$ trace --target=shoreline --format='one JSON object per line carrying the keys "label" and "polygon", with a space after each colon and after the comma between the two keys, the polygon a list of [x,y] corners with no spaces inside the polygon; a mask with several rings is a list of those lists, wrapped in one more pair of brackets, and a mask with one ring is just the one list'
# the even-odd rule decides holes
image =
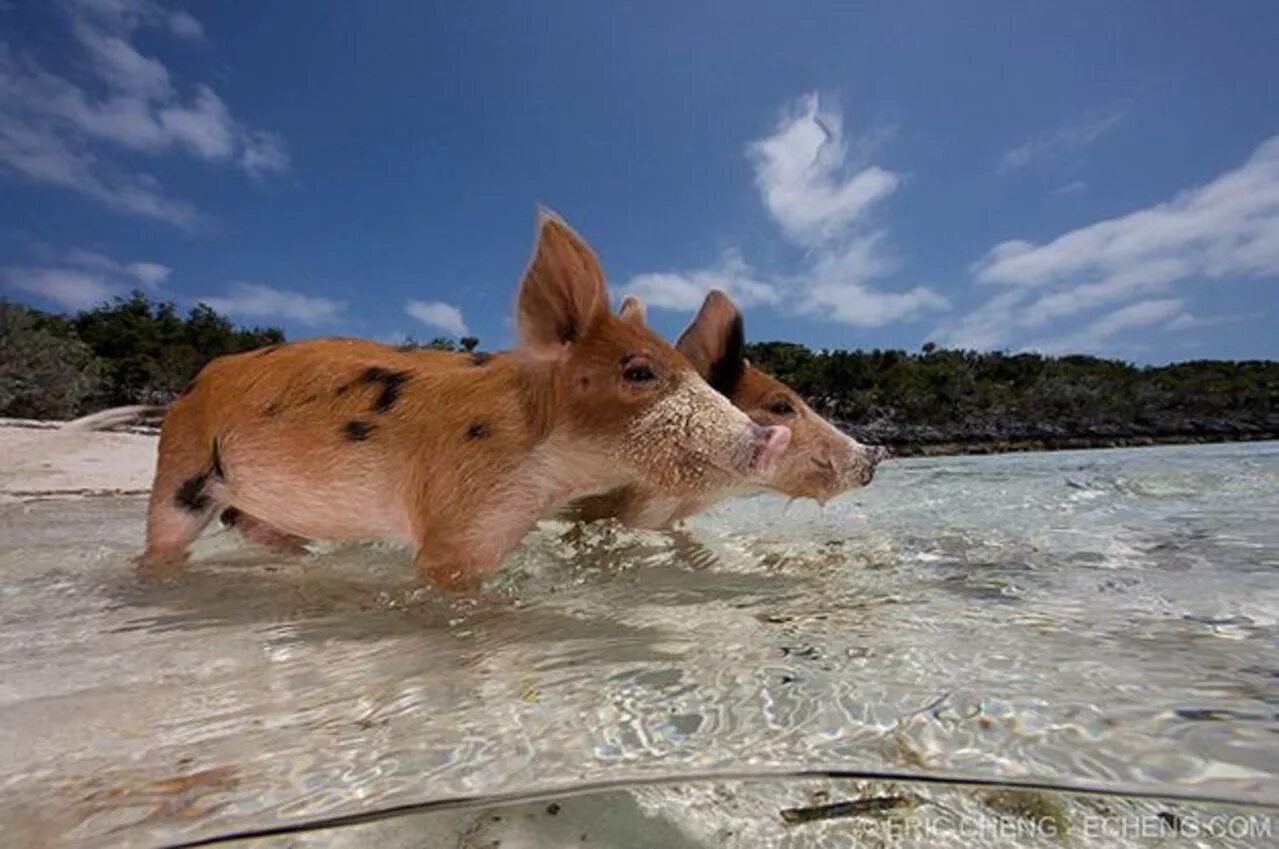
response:
{"label": "shoreline", "polygon": [[[0,503],[26,503],[40,500],[109,497],[139,497],[149,494],[156,461],[157,428],[130,427],[106,431],[63,430],[60,422],[0,418]],[[990,454],[1279,440],[1279,433],[1266,432],[1147,435],[1099,435],[962,440],[896,444],[886,441],[897,457],[981,456]],[[852,432],[862,440],[875,441],[874,435]]]}
{"label": "shoreline", "polygon": [[1259,432],[1242,434],[1188,434],[1101,436],[1069,436],[1046,438],[1013,438],[998,440],[966,441],[959,440],[934,443],[908,443],[897,445],[888,443],[897,458],[980,455],[1120,448],[1275,441],[1279,439],[1279,432]]}

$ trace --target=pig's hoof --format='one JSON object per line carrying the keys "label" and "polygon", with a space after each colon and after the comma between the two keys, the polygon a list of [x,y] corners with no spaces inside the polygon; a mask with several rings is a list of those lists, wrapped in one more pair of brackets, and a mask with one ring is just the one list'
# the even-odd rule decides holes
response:
{"label": "pig's hoof", "polygon": [[134,558],[132,562],[144,577],[153,578],[163,578],[170,577],[179,572],[187,558],[187,552],[167,553],[158,553],[146,552]]}

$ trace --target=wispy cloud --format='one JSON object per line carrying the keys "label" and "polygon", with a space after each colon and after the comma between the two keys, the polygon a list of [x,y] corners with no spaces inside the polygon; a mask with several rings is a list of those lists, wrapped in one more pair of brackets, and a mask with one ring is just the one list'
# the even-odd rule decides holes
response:
{"label": "wispy cloud", "polygon": [[127,169],[113,154],[120,150],[149,155],[180,153],[213,163],[233,163],[253,176],[287,168],[288,158],[282,137],[249,127],[233,116],[216,91],[204,83],[189,87],[185,97],[164,63],[141,52],[133,41],[140,30],[163,30],[188,41],[203,37],[203,27],[187,12],[169,12],[151,0],[66,0],[64,6],[72,35],[81,52],[79,63],[87,72],[87,85],[50,70],[33,56],[0,40],[0,170],[23,179],[76,191],[116,210],[190,226],[200,219],[192,203],[170,197],[152,176]]}
{"label": "wispy cloud", "polygon": [[949,304],[946,298],[930,288],[919,286],[900,292],[878,289],[871,284],[875,279],[896,269],[899,260],[888,255],[881,246],[884,236],[879,232],[855,238],[816,255],[811,265],[792,287],[800,293],[798,304],[800,312],[816,317],[858,327],[876,327],[916,318],[924,313],[947,310]]}
{"label": "wispy cloud", "polygon": [[1279,135],[1262,142],[1246,162],[1204,185],[1183,191],[1164,203],[1072,230],[1043,245],[1019,239],[998,244],[972,267],[978,282],[1004,289],[943,334],[950,344],[980,348],[1004,345],[1025,333],[1105,307],[1122,310],[1125,305],[1194,281],[1279,277]]}
{"label": "wispy cloud", "polygon": [[739,250],[734,248],[725,251],[716,265],[707,268],[673,272],[639,274],[632,278],[625,287],[627,293],[636,295],[652,308],[684,311],[698,308],[709,289],[719,288],[734,298],[737,303],[744,308],[761,304],[777,304],[782,298],[778,285],[764,280],[746,263]]}
{"label": "wispy cloud", "polygon": [[167,21],[168,30],[177,37],[192,40],[202,40],[205,34],[201,22],[185,11],[178,10],[169,14]]}
{"label": "wispy cloud", "polygon": [[144,261],[121,263],[103,254],[76,248],[67,252],[65,259],[67,263],[78,267],[108,272],[118,279],[130,278],[150,289],[158,288],[170,275],[172,269],[159,263]]}
{"label": "wispy cloud", "polygon": [[1116,337],[1131,331],[1142,329],[1161,324],[1170,327],[1182,316],[1189,317],[1184,311],[1185,302],[1180,299],[1148,299],[1135,302],[1098,318],[1081,329],[1062,336],[1028,344],[1026,348],[1052,354],[1086,352],[1096,353],[1112,349],[1130,347],[1131,343],[1125,338],[1116,346]]}
{"label": "wispy cloud", "polygon": [[406,304],[404,310],[407,315],[417,320],[430,329],[452,336],[459,337],[468,334],[461,310],[450,304],[438,301],[429,301],[409,300]]}
{"label": "wispy cloud", "polygon": [[241,281],[233,281],[227,285],[227,292],[223,295],[202,297],[197,299],[215,310],[236,317],[295,321],[301,324],[314,327],[334,323],[346,309],[346,302],[260,284]]}
{"label": "wispy cloud", "polygon": [[90,308],[102,304],[123,291],[118,283],[100,272],[69,268],[12,268],[3,270],[6,287],[47,300],[61,307],[74,310]]}
{"label": "wispy cloud", "polygon": [[1090,145],[1115,128],[1123,121],[1130,107],[1126,104],[1101,111],[1096,111],[1086,114],[1075,121],[1050,134],[1031,139],[1005,152],[1001,159],[999,170],[1005,172],[1019,170],[1037,160],[1055,158]]}
{"label": "wispy cloud", "polygon": [[120,262],[102,253],[73,248],[64,255],[59,264],[40,267],[13,267],[0,270],[5,289],[15,291],[54,303],[63,308],[75,310],[95,307],[138,286],[154,291],[168,278],[171,270],[165,265],[148,261]]}
{"label": "wispy cloud", "polygon": [[874,284],[901,264],[886,248],[886,234],[869,223],[873,208],[900,187],[901,175],[865,161],[884,140],[882,132],[867,138],[846,137],[840,113],[823,107],[816,95],[807,95],[785,110],[773,133],[746,146],[763,204],[785,238],[806,251],[800,269],[769,274],[752,267],[739,248],[724,251],[718,263],[705,268],[646,273],[635,276],[622,288],[657,309],[690,310],[697,307],[710,287],[724,289],[744,306],[770,304],[802,315],[857,326],[876,326],[912,319],[926,312],[946,309],[946,299],[931,289],[919,286],[903,292],[883,290]]}

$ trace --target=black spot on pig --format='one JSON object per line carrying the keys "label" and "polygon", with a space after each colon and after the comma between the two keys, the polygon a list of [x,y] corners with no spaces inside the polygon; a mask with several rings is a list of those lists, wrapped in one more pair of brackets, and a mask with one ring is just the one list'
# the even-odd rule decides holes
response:
{"label": "black spot on pig", "polygon": [[207,476],[204,472],[185,480],[175,494],[175,502],[180,507],[194,513],[203,512],[209,505],[210,499],[204,492],[207,481]]}
{"label": "black spot on pig", "polygon": [[389,410],[396,402],[400,396],[403,385],[411,378],[411,372],[390,370],[377,366],[373,366],[365,370],[360,379],[363,383],[374,384],[380,384],[382,388],[372,407],[372,412],[383,413]]}
{"label": "black spot on pig", "polygon": [[476,422],[471,424],[466,433],[467,440],[479,440],[487,438],[492,434],[487,424],[483,422]]}
{"label": "black spot on pig", "polygon": [[212,502],[205,490],[211,478],[216,477],[220,479],[225,477],[217,440],[214,440],[209,464],[207,468],[185,480],[179,487],[174,496],[175,503],[180,507],[194,513],[204,512]]}
{"label": "black spot on pig", "polygon": [[368,422],[357,420],[351,420],[346,423],[343,428],[343,434],[348,441],[355,442],[361,442],[367,440],[376,428],[376,426]]}

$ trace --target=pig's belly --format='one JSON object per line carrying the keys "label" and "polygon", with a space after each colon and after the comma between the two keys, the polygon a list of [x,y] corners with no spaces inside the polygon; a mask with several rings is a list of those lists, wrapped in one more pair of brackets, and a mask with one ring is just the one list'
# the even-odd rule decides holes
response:
{"label": "pig's belly", "polygon": [[411,542],[410,526],[403,505],[394,498],[390,481],[319,480],[281,474],[259,473],[228,484],[219,496],[220,500],[282,531],[311,539],[344,539],[393,538]]}

